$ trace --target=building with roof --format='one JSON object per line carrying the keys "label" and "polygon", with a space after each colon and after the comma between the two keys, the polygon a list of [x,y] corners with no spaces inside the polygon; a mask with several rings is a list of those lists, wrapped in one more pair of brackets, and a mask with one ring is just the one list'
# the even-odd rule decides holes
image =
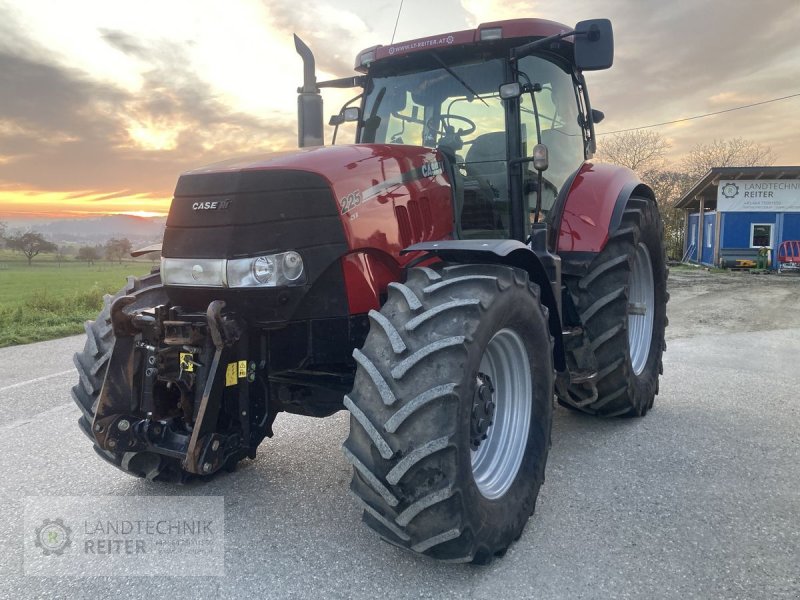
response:
{"label": "building with roof", "polygon": [[743,263],[737,261],[756,260],[760,249],[768,248],[771,267],[777,268],[776,255],[781,242],[800,239],[800,166],[773,166],[767,167],[719,167],[710,169],[677,203],[675,207],[685,209],[684,261],[711,266],[733,267]]}

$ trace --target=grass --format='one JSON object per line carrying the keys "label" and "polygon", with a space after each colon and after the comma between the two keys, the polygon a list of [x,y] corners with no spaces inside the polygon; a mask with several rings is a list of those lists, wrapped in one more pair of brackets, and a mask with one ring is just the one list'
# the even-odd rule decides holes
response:
{"label": "grass", "polygon": [[0,250],[0,347],[46,340],[83,332],[83,322],[95,318],[101,308],[104,294],[116,292],[124,286],[128,275],[140,276],[149,272],[152,266],[151,261],[128,261],[120,264],[97,261],[92,267],[71,259],[65,260],[59,265],[52,255],[42,255],[34,259],[30,268],[24,256]]}

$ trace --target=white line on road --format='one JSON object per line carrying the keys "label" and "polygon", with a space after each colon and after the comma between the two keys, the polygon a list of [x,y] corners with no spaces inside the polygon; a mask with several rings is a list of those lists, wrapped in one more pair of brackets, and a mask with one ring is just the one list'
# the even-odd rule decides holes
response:
{"label": "white line on road", "polygon": [[72,409],[78,409],[73,402],[67,402],[69,403],[62,404],[32,416],[8,423],[4,423],[0,424],[0,430],[13,429],[17,427],[22,426],[35,421],[53,413],[70,411]]}
{"label": "white line on road", "polygon": [[0,392],[2,392],[49,379],[65,375],[72,373],[76,373],[74,369],[68,370],[44,376],[39,377],[32,379],[7,386],[0,388]]}

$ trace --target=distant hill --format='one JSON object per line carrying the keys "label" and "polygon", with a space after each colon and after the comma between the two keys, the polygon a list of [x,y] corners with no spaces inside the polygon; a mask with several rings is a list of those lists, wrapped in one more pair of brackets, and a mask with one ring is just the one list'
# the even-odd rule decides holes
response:
{"label": "distant hill", "polygon": [[162,242],[166,218],[162,217],[142,217],[127,215],[108,215],[108,216],[80,219],[64,219],[43,221],[12,221],[8,223],[9,229],[26,230],[31,229],[44,234],[47,239],[57,243],[84,243],[91,244],[102,243],[111,238],[127,238],[132,242],[140,244]]}

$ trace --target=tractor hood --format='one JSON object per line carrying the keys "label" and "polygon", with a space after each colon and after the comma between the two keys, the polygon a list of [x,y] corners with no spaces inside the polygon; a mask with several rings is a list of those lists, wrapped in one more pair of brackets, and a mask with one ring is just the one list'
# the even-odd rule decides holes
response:
{"label": "tractor hood", "polygon": [[350,250],[360,247],[364,238],[382,231],[392,237],[390,223],[378,223],[375,208],[400,204],[423,195],[427,204],[436,203],[441,216],[452,221],[450,186],[444,176],[441,156],[434,149],[399,145],[361,144],[307,148],[290,152],[225,161],[185,173],[179,179],[168,217],[162,253],[164,257],[220,257],[229,258],[300,248],[312,244],[346,243]]}
{"label": "tractor hood", "polygon": [[[374,186],[389,187],[439,175],[442,171],[441,158],[435,150],[416,146],[371,144],[317,147],[264,155],[246,157],[217,163],[187,172],[180,177],[175,192],[175,198],[257,192],[270,192],[275,190],[275,172],[303,172],[315,175],[325,180],[337,199],[341,199],[356,190],[379,193],[383,190],[369,190]],[[216,213],[224,220],[224,215],[236,214],[236,208],[232,204]],[[178,215],[178,211],[171,211],[168,226]],[[269,202],[269,197],[261,197],[262,202]]]}

